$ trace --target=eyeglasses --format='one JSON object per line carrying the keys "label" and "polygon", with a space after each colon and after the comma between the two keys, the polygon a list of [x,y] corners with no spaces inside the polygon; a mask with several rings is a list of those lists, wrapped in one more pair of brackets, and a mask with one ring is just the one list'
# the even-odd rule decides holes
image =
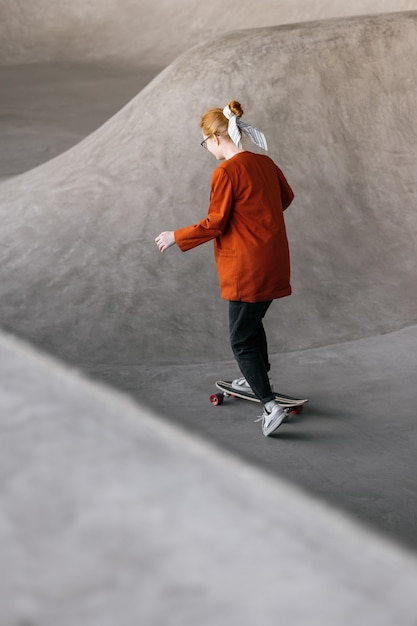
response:
{"label": "eyeglasses", "polygon": [[209,136],[204,139],[203,140],[200,144],[201,146],[202,147],[207,149],[207,147],[206,143],[209,138]]}

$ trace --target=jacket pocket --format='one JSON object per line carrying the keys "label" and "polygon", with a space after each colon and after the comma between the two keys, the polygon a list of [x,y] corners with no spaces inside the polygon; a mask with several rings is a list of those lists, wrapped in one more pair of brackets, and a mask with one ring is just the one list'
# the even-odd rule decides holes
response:
{"label": "jacket pocket", "polygon": [[236,257],[236,251],[232,249],[228,249],[222,248],[217,247],[216,251],[218,255],[218,256],[225,257]]}

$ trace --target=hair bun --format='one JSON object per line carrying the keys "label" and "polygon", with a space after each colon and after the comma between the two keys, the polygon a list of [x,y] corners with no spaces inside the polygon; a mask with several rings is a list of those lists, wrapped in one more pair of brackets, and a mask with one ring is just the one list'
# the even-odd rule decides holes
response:
{"label": "hair bun", "polygon": [[236,117],[240,117],[242,116],[244,112],[241,106],[241,104],[237,101],[231,101],[228,105],[233,115],[236,115]]}

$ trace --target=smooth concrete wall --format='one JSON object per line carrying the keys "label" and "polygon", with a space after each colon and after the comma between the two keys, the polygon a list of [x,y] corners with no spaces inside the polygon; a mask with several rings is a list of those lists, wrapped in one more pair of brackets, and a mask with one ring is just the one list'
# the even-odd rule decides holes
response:
{"label": "smooth concrete wall", "polygon": [[0,8],[0,64],[8,64],[42,62],[90,62],[103,61],[107,63],[143,65],[159,68],[166,66],[180,54],[202,41],[232,30],[253,27],[260,27],[337,17],[411,10],[417,9],[417,0],[318,0],[307,2],[303,0],[259,0],[255,3],[248,2],[215,0],[203,3],[198,0],[143,0],[135,3],[130,0],[74,0],[70,3],[65,0],[36,0],[32,2],[25,0],[2,0]]}
{"label": "smooth concrete wall", "polygon": [[196,47],[167,68],[125,108],[79,145],[47,164],[0,185],[1,241],[0,313],[3,326],[66,359],[80,363],[187,362],[228,358],[226,304],[219,300],[211,244],[183,255],[176,248],[161,256],[152,241],[159,231],[187,224],[205,216],[213,158],[200,148],[199,116],[205,108],[238,98],[247,110],[246,119],[260,127],[267,135],[271,156],[282,166],[297,195],[286,219],[292,251],[294,296],[273,305],[268,321],[271,351],[296,350],[391,331],[416,322],[415,258],[417,221],[415,211],[417,68],[410,60],[417,54],[417,12],[234,32]]}

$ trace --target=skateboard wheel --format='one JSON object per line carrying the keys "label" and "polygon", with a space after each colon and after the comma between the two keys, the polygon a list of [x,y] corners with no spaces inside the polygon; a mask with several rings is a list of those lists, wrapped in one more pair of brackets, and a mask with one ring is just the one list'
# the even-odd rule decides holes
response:
{"label": "skateboard wheel", "polygon": [[215,393],[217,394],[213,394],[210,396],[210,400],[211,404],[215,405],[215,406],[223,404],[223,395],[219,393]]}
{"label": "skateboard wheel", "polygon": [[303,409],[303,405],[298,405],[300,406],[291,407],[288,412],[291,415],[296,415],[300,413]]}

